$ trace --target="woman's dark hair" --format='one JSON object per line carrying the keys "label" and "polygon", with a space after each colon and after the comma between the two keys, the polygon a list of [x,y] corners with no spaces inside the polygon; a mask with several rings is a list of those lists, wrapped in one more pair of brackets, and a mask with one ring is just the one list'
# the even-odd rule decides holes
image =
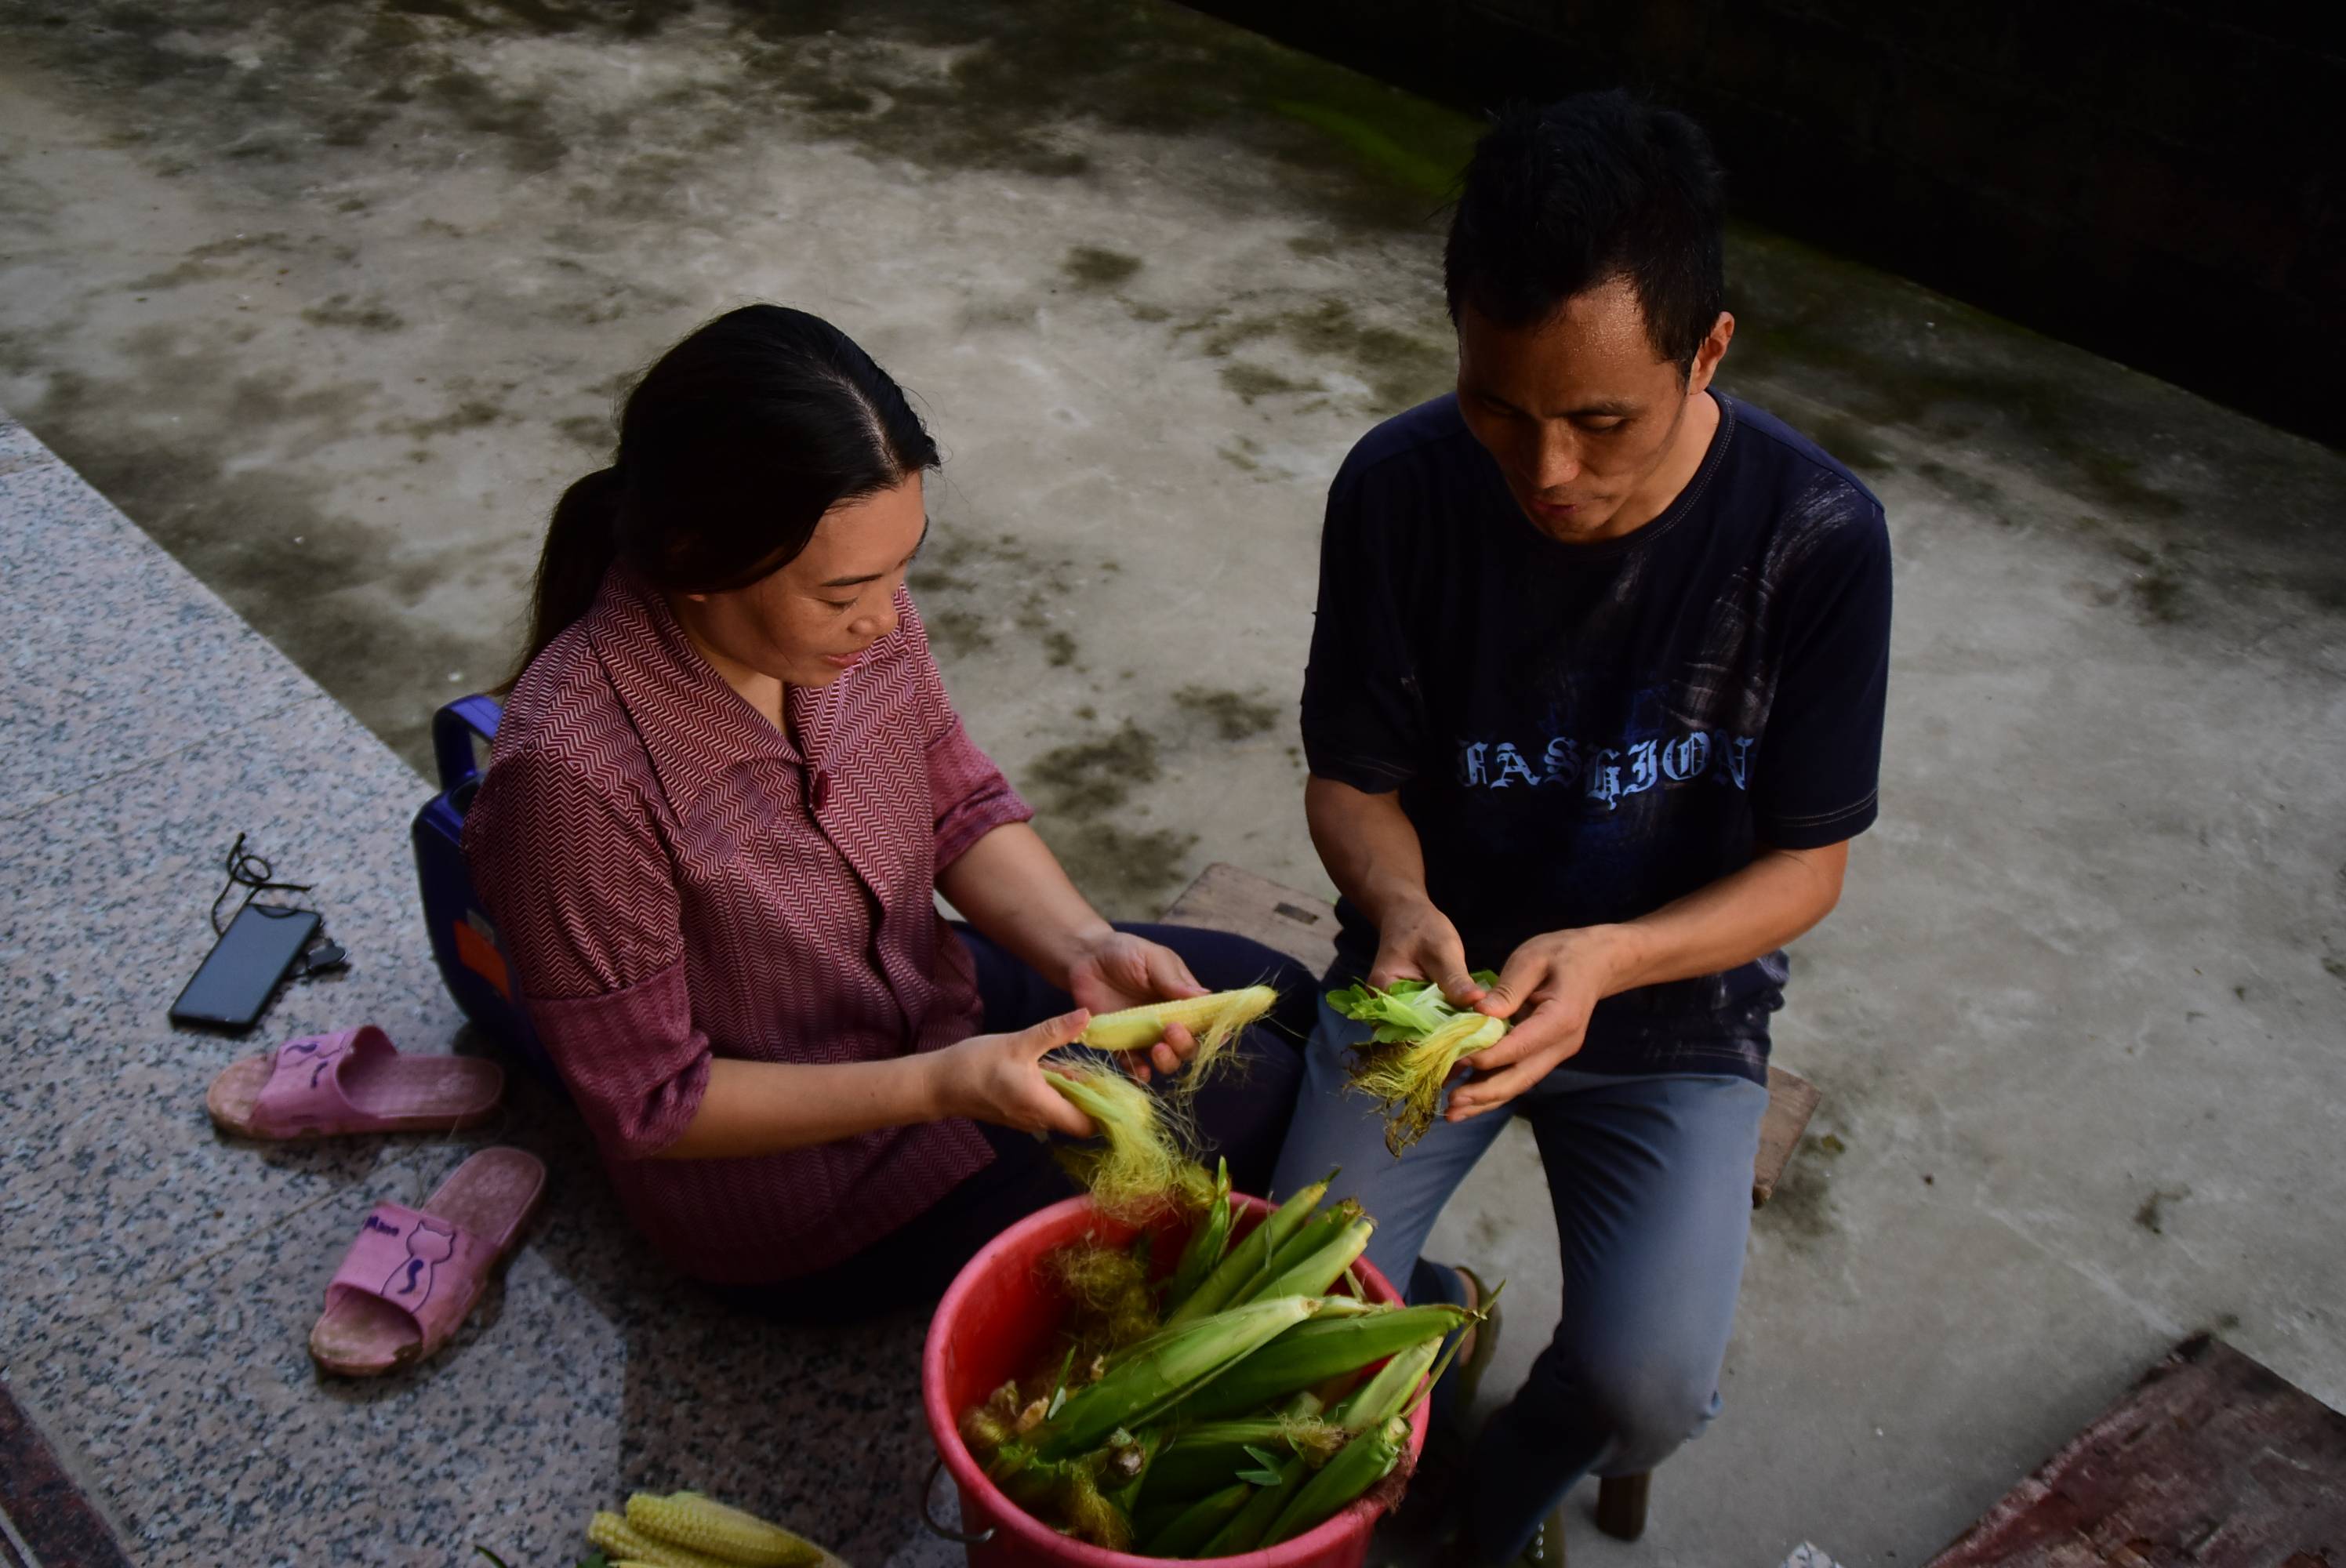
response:
{"label": "woman's dark hair", "polygon": [[1620,277],[1633,286],[1658,355],[1686,371],[1724,306],[1722,243],[1723,176],[1702,128],[1681,113],[1651,106],[1618,90],[1574,96],[1543,107],[1519,107],[1504,111],[1478,144],[1464,172],[1445,248],[1445,287],[1454,323],[1466,306],[1503,328],[1524,328],[1545,321],[1566,299]]}
{"label": "woman's dark hair", "polygon": [[589,607],[610,565],[624,559],[661,589],[682,593],[717,592],[747,585],[787,564],[805,548],[822,515],[833,506],[889,489],[939,462],[935,445],[896,382],[843,332],[812,314],[768,303],[736,309],[701,326],[662,355],[627,396],[614,464],[574,482],[555,508],[536,574],[523,668]]}

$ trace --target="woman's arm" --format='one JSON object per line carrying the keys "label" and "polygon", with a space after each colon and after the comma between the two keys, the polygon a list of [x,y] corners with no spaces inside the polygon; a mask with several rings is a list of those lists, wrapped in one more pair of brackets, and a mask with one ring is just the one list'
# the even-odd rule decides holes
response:
{"label": "woman's arm", "polygon": [[1057,1131],[1079,1138],[1094,1135],[1092,1123],[1045,1081],[1036,1064],[1046,1053],[1080,1036],[1090,1015],[1081,1009],[1014,1033],[973,1036],[947,1048],[881,1061],[841,1064],[791,1064],[712,1057],[701,1103],[682,1134],[654,1157],[674,1160],[757,1156],[828,1143],[882,1128],[965,1116],[1027,1131]]}
{"label": "woman's arm", "polygon": [[[1159,944],[1114,929],[1076,890],[1045,841],[1022,820],[995,826],[942,870],[937,887],[971,924],[1070,995],[1081,1006],[1101,1013],[1207,993],[1178,954]],[[1127,1063],[1134,1076],[1146,1083],[1153,1070],[1171,1074],[1194,1054],[1196,1041],[1187,1029],[1174,1024],[1144,1060],[1137,1052]]]}
{"label": "woman's arm", "polygon": [[937,889],[971,924],[1061,989],[1066,989],[1070,972],[1083,955],[1113,933],[1108,921],[1096,911],[1068,878],[1053,852],[1031,826],[1022,820],[992,828],[937,874]]}

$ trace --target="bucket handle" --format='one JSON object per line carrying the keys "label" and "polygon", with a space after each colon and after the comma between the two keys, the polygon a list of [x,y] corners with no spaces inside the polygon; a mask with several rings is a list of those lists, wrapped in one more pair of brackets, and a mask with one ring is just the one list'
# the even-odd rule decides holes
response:
{"label": "bucket handle", "polygon": [[996,1532],[991,1526],[974,1534],[945,1527],[935,1521],[931,1512],[931,1503],[936,1480],[944,1468],[944,1459],[941,1454],[932,1466],[923,1488],[920,1512],[922,1521],[930,1532],[943,1539],[967,1546],[980,1545],[991,1541]]}

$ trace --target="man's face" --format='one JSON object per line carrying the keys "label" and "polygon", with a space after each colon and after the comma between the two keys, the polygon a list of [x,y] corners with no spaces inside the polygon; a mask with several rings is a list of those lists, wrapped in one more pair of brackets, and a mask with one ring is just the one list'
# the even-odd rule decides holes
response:
{"label": "man's face", "polygon": [[1458,398],[1464,423],[1498,464],[1515,500],[1534,525],[1558,540],[1578,543],[1603,539],[1649,521],[1671,497],[1646,494],[1670,470],[1690,401],[1706,388],[1733,327],[1724,313],[1688,375],[1656,354],[1633,287],[1618,278],[1568,299],[1552,317],[1532,327],[1511,329],[1496,325],[1468,306],[1460,312]]}

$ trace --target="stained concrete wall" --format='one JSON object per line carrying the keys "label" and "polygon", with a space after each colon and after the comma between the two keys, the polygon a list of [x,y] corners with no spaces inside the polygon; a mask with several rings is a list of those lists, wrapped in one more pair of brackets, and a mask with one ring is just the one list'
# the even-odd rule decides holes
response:
{"label": "stained concrete wall", "polygon": [[2333,150],[2335,107],[2346,94],[2346,12],[2338,7],[2092,0],[2027,6],[1992,0],[1658,0],[1629,5],[1526,0],[1198,0],[1198,7],[1471,111],[1591,87],[1627,84],[1690,111],[1708,126],[1731,172],[1732,200],[1742,214],[1890,270],[2296,430],[2335,443],[2346,438],[2346,407],[2320,384],[2346,341],[2346,202]]}

